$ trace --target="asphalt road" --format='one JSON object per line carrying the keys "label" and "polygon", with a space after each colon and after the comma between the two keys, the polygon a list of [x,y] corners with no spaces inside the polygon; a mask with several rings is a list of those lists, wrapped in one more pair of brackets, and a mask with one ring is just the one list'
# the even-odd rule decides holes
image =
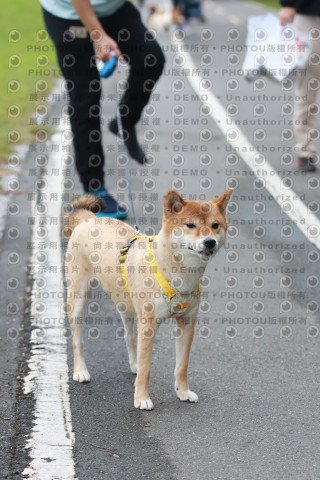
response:
{"label": "asphalt road", "polygon": [[[204,292],[190,363],[190,385],[199,397],[199,404],[180,403],[173,389],[175,352],[172,321],[162,325],[157,334],[154,347],[150,389],[155,409],[151,412],[138,411],[133,408],[134,375],[130,373],[124,341],[121,337],[121,321],[114,304],[100,292],[95,291],[91,302],[99,303],[100,311],[88,306],[88,323],[85,329],[86,358],[91,377],[91,384],[77,384],[72,381],[72,356],[71,339],[68,344],[72,425],[75,438],[73,453],[77,480],[127,479],[218,480],[284,480],[289,479],[316,480],[320,477],[318,396],[319,350],[319,252],[252,173],[240,154],[233,151],[212,116],[200,114],[202,108],[201,95],[196,96],[187,76],[178,75],[177,61],[171,33],[159,36],[167,58],[165,70],[139,127],[139,134],[144,146],[154,157],[154,165],[142,168],[130,160],[129,169],[138,225],[148,234],[160,229],[163,195],[172,187],[188,198],[214,198],[230,186],[236,187],[229,211],[230,236],[226,245],[207,270],[208,280]],[[297,175],[294,159],[281,157],[284,145],[290,155],[294,140],[282,142],[281,132],[290,117],[281,116],[283,105],[292,103],[277,83],[265,82],[264,99],[228,65],[228,55],[234,53],[233,31],[238,32],[237,46],[245,43],[246,16],[262,13],[263,8],[256,4],[224,1],[205,4],[206,24],[193,23],[184,40],[196,66],[201,66],[201,55],[209,53],[213,58],[208,77],[212,83],[211,89],[225,109],[236,108],[240,127],[254,147],[263,145],[265,158],[278,173],[280,179],[291,179],[292,189],[304,203],[319,202],[319,188],[314,188],[320,174]],[[20,379],[28,373],[25,360],[29,355],[29,328],[28,311],[24,304],[27,285],[32,283],[27,274],[31,208],[24,195],[10,197],[10,203],[20,203],[20,215],[7,217],[6,231],[17,225],[22,233],[16,241],[4,235],[1,257],[2,269],[2,314],[1,333],[3,347],[1,369],[3,375],[1,417],[4,447],[0,461],[3,478],[20,478],[29,461],[24,449],[33,418],[33,397],[22,392]],[[106,130],[104,143],[107,154],[107,187],[121,200],[128,202],[128,190],[122,189],[124,170],[117,162],[116,141]],[[114,116],[116,83],[125,76],[123,66],[105,84],[104,125]],[[26,159],[20,188],[32,191],[34,158],[31,151]],[[265,139],[260,143],[254,132],[261,127],[253,112],[258,103],[266,107]],[[13,250],[21,254],[18,266],[11,265],[7,257]],[[19,286],[12,292],[6,285],[11,276],[19,279]],[[8,303],[18,303],[16,315],[6,315]],[[207,142],[203,136],[203,129],[211,130],[212,138]],[[52,118],[60,111],[62,104],[53,107]],[[230,91],[230,81],[238,82],[236,91]],[[203,29],[209,30],[210,41],[204,40]],[[238,49],[240,66],[244,55],[244,49]],[[18,330],[9,332],[14,320]],[[206,69],[199,68],[201,75],[206,79]],[[273,118],[283,122],[274,126]],[[128,221],[133,224],[132,211]]]}

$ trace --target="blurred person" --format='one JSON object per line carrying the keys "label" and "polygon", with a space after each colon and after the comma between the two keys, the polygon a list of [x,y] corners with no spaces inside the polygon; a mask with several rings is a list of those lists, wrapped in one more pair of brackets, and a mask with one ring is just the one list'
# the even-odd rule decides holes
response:
{"label": "blurred person", "polygon": [[[47,30],[54,43],[61,71],[68,84],[70,118],[75,156],[75,165],[85,192],[93,193],[104,198],[107,207],[98,215],[116,218],[126,218],[126,212],[107,191],[104,179],[104,155],[102,147],[101,122],[100,116],[101,80],[94,60],[95,56],[104,61],[110,60],[112,53],[118,60],[123,53],[128,60],[130,65],[128,86],[119,103],[119,111],[121,116],[125,146],[130,156],[142,165],[145,160],[145,153],[138,142],[135,127],[140,118],[143,108],[147,105],[154,86],[162,72],[165,60],[162,50],[154,38],[147,34],[147,29],[142,23],[139,11],[130,1],[123,0],[40,0]],[[109,124],[109,129],[114,135],[119,134],[116,116]],[[153,60],[148,63],[147,58]]]}
{"label": "blurred person", "polygon": [[[307,171],[315,171],[319,158],[316,147],[313,142],[312,134],[316,126],[318,115],[314,113],[319,113],[319,106],[316,105],[317,96],[320,84],[320,62],[308,62],[306,68],[297,79],[295,87],[294,124],[294,129],[297,142],[296,149],[298,156],[297,164],[300,170]],[[308,33],[311,46],[311,52],[309,58],[313,54],[318,54],[320,57],[320,0],[280,0],[282,7],[279,11],[279,17],[282,27],[293,22],[293,27],[303,32]],[[314,88],[309,88],[312,83],[316,84]]]}

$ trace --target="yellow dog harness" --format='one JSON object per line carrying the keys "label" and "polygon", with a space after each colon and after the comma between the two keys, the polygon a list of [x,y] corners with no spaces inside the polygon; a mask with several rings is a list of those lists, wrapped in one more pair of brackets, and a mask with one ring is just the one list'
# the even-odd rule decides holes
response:
{"label": "yellow dog harness", "polygon": [[156,236],[134,235],[124,247],[120,251],[120,257],[119,257],[122,276],[125,286],[129,294],[130,294],[126,276],[125,265],[126,256],[131,245],[139,238],[149,238],[148,249],[148,258],[153,273],[160,287],[161,293],[167,304],[170,314],[173,316],[181,315],[189,311],[198,301],[201,295],[202,287],[201,283],[199,284],[198,289],[188,294],[184,294],[174,289],[161,273],[155,262],[152,250],[152,244]]}

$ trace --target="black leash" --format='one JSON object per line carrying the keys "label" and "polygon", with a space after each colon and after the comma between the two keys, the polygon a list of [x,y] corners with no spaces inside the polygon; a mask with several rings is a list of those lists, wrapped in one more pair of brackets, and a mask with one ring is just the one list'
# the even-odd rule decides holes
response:
{"label": "black leash", "polygon": [[[124,131],[122,125],[119,102],[120,101],[118,92],[116,92],[117,112],[117,121],[118,133],[120,140],[120,145],[121,153],[127,157],[126,151],[125,148],[124,135]],[[126,162],[125,165],[125,173],[128,185],[128,194],[132,212],[133,214],[135,232],[133,233],[136,235],[140,233],[140,231],[137,225],[137,221],[133,200],[131,188],[131,184],[130,179],[128,167],[128,162]]]}
{"label": "black leash", "polygon": [[[97,61],[97,66],[99,74],[102,78],[107,78],[112,75],[116,68],[117,64],[117,60],[114,54],[112,54],[110,59],[106,62]],[[118,93],[116,89],[116,94],[117,112],[116,114],[118,131],[118,135],[120,139],[121,151],[123,156],[128,157],[126,153],[124,138],[124,132],[121,117],[119,103],[120,101]],[[126,162],[125,167],[125,173],[128,185],[128,194],[132,212],[133,214],[135,232],[133,233],[136,235],[140,234],[140,231],[137,225],[137,220],[135,212],[132,193],[131,189],[131,185],[128,167],[128,162]]]}

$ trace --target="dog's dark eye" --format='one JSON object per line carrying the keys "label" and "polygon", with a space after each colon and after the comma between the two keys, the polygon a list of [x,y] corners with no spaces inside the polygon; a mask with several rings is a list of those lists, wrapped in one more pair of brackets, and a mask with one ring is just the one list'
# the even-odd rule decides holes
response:
{"label": "dog's dark eye", "polygon": [[196,227],[193,223],[188,223],[186,224],[187,228],[194,229],[192,228],[196,228]]}
{"label": "dog's dark eye", "polygon": [[219,227],[219,223],[213,223],[212,226],[213,229],[218,229]]}

